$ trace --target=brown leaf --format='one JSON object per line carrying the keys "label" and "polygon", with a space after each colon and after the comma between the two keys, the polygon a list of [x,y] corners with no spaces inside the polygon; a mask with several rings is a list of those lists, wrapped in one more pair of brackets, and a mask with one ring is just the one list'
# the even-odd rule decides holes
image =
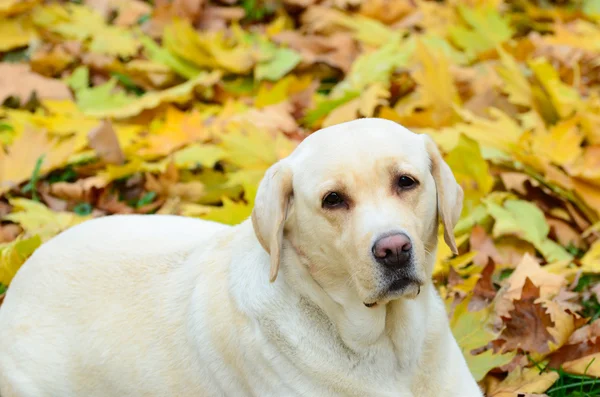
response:
{"label": "brown leaf", "polygon": [[303,35],[299,32],[295,31],[285,31],[278,34],[274,37],[274,41],[284,44],[297,51],[302,55],[303,59],[301,66],[309,66],[321,62],[336,68],[340,69],[345,73],[349,72],[352,63],[358,54],[358,48],[350,33],[338,32],[328,37],[316,35]]}
{"label": "brown leaf", "polygon": [[0,65],[0,105],[8,98],[12,96],[19,98],[22,103],[28,102],[34,92],[38,99],[72,99],[72,95],[66,84],[59,80],[47,78],[32,72],[29,64],[19,64],[2,62]]}
{"label": "brown leaf", "polygon": [[475,225],[471,231],[470,242],[471,251],[477,251],[477,255],[473,259],[473,263],[483,266],[487,265],[490,259],[497,263],[504,263],[504,260],[496,248],[493,240],[486,232],[484,228],[479,225]]}
{"label": "brown leaf", "polygon": [[89,144],[91,148],[95,150],[98,156],[107,164],[118,164],[116,165],[124,164],[125,160],[125,156],[121,148],[116,134],[110,122],[111,121],[103,120],[98,127],[94,128],[88,135]]}
{"label": "brown leaf", "polygon": [[498,338],[505,341],[502,345],[503,351],[509,351],[519,349],[529,352],[546,353],[550,351],[547,341],[554,341],[553,336],[548,332],[548,328],[554,326],[551,318],[541,303],[535,303],[540,296],[540,288],[535,286],[531,280],[527,277],[524,283],[520,299],[513,301],[514,307],[509,314],[509,317],[503,317],[506,327]]}
{"label": "brown leaf", "polygon": [[10,242],[17,238],[21,234],[23,230],[19,225],[10,223],[5,225],[0,224],[0,244]]}
{"label": "brown leaf", "polygon": [[561,245],[567,247],[572,245],[578,248],[583,248],[583,242],[581,238],[581,233],[576,230],[568,223],[562,220],[554,218],[547,217],[546,219],[550,227],[550,232],[549,236],[554,239],[558,241]]}
{"label": "brown leaf", "polygon": [[484,268],[478,281],[473,289],[473,294],[468,309],[471,311],[478,311],[487,306],[492,301],[496,294],[496,290],[492,282],[492,277],[494,273],[495,266],[493,261],[490,261]]}
{"label": "brown leaf", "polygon": [[504,317],[508,315],[515,300],[522,296],[525,284],[528,279],[539,288],[541,297],[548,298],[557,294],[566,281],[564,277],[556,274],[550,273],[540,266],[538,262],[531,255],[526,254],[513,273],[503,282],[503,286],[496,298],[496,311],[498,315]]}
{"label": "brown leaf", "polygon": [[524,185],[526,181],[531,181],[530,177],[523,173],[517,172],[501,172],[500,177],[505,187],[509,191],[514,191],[522,195],[526,195],[527,191]]}
{"label": "brown leaf", "polygon": [[600,318],[592,323],[576,330],[571,336],[566,344],[549,356],[550,359],[549,366],[553,368],[559,368],[563,363],[576,360],[593,354],[600,353]]}
{"label": "brown leaf", "polygon": [[245,12],[243,8],[239,7],[229,7],[207,6],[201,16],[198,22],[198,26],[200,30],[216,31],[225,29],[232,22],[237,22],[244,18]]}

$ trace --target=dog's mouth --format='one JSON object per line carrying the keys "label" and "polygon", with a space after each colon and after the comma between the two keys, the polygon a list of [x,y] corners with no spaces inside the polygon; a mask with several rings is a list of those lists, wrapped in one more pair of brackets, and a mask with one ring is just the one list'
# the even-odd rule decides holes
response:
{"label": "dog's mouth", "polygon": [[363,302],[366,307],[371,308],[376,306],[381,303],[387,303],[392,300],[394,300],[402,296],[413,299],[420,294],[421,287],[423,283],[414,277],[407,276],[403,276],[392,281],[388,286],[376,299]]}

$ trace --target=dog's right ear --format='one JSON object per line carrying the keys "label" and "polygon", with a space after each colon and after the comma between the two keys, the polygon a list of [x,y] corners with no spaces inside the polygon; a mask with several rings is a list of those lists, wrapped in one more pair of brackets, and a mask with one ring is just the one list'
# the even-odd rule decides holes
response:
{"label": "dog's right ear", "polygon": [[255,202],[251,217],[254,231],[259,242],[270,256],[270,274],[269,278],[271,282],[275,281],[278,273],[280,262],[282,243],[283,245],[283,232],[292,193],[292,172],[285,160],[276,163],[267,170],[259,185],[256,195]]}

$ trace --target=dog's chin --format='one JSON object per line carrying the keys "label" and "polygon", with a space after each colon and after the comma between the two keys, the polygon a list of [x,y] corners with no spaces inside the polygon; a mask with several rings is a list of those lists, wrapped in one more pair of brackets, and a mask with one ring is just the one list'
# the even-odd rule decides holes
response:
{"label": "dog's chin", "polygon": [[379,305],[384,305],[392,301],[400,298],[411,299],[415,299],[420,293],[423,282],[414,277],[401,277],[390,282],[384,287],[380,289],[366,299],[363,302],[366,307],[373,307]]}

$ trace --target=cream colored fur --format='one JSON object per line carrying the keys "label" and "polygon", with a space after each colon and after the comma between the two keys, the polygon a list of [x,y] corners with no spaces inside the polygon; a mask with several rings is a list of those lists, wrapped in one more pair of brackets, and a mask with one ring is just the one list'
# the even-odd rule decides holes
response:
{"label": "cream colored fur", "polygon": [[[303,141],[292,154],[269,169],[260,186],[252,219],[231,227],[205,221],[172,216],[112,216],[89,221],[65,231],[40,247],[18,272],[0,309],[0,393],[1,397],[192,396],[394,396],[471,397],[482,396],[450,331],[445,310],[431,282],[439,221],[451,232],[462,207],[462,191],[431,140],[382,119],[361,119],[320,130]],[[400,291],[389,292],[390,280],[370,251],[377,236],[394,231],[404,232],[412,238],[414,263],[410,270],[416,281]],[[343,190],[352,204],[346,209],[324,210],[320,204],[326,192]],[[409,174],[419,182],[415,190],[399,191],[394,181],[400,174]],[[453,233],[446,232],[446,242],[456,251]]]}

